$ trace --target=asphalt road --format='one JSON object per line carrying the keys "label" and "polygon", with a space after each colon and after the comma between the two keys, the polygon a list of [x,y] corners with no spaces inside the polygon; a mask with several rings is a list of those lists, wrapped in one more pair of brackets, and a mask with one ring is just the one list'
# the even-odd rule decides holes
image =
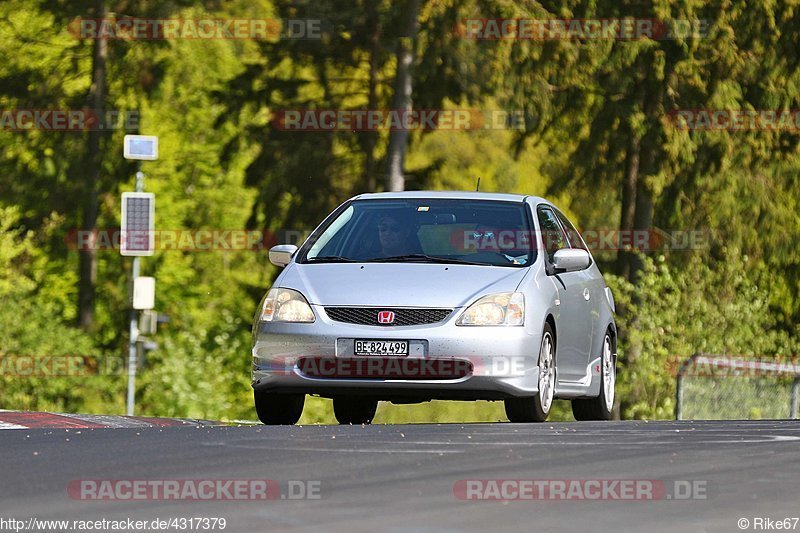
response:
{"label": "asphalt road", "polygon": [[[199,427],[80,429],[21,429],[0,431],[0,519],[138,520],[201,517],[226,519],[226,531],[245,532],[296,530],[353,531],[650,531],[740,531],[738,519],[749,519],[748,531],[755,531],[756,518],[773,520],[800,516],[800,424],[796,421],[746,422],[653,422],[509,424],[462,424],[272,427]],[[271,500],[123,500],[101,501],[84,499],[101,494],[102,481],[125,497],[118,480],[195,480],[264,480],[274,480],[281,493],[270,492]],[[580,485],[586,498],[592,480],[636,480],[658,489],[628,500],[612,488],[603,499],[561,499],[555,488],[551,499],[499,500],[464,500],[463,480],[545,480]],[[471,485],[471,496],[497,497],[490,483]],[[74,488],[82,480],[94,480],[93,491],[85,494]],[[319,495],[317,499],[281,499],[301,494],[300,487]],[[224,489],[214,488],[214,494],[227,495]]]}

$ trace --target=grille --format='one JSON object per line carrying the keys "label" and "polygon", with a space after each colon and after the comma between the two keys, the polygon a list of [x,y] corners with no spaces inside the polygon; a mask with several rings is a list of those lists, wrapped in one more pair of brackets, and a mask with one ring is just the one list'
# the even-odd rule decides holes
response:
{"label": "grille", "polygon": [[[451,313],[453,309],[427,308],[390,308],[368,307],[325,307],[326,314],[334,321],[363,325],[396,326],[407,326],[429,324],[440,322],[447,318]],[[391,311],[395,313],[395,321],[390,324],[379,324],[378,313],[382,311]]]}

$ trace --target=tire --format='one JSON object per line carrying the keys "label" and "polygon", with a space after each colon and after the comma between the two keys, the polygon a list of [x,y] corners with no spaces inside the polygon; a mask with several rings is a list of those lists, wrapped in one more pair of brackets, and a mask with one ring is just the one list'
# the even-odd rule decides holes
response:
{"label": "tire", "polygon": [[504,403],[507,417],[509,421],[514,423],[545,422],[551,409],[554,396],[554,389],[556,381],[557,369],[555,356],[556,348],[556,338],[550,323],[546,323],[543,331],[539,354],[539,382],[538,387],[539,391],[536,396],[530,397],[506,399]]}
{"label": "tire", "polygon": [[291,425],[296,424],[302,415],[305,398],[305,394],[272,394],[254,390],[254,400],[256,412],[260,421],[266,425]]}
{"label": "tire", "polygon": [[572,410],[574,418],[578,421],[584,421],[597,420],[606,421],[612,418],[615,395],[616,370],[615,365],[615,342],[610,332],[606,332],[603,347],[603,355],[601,361],[601,382],[600,393],[598,397],[586,399],[577,399],[572,401]]}
{"label": "tire", "polygon": [[355,425],[370,424],[375,416],[378,404],[378,400],[365,397],[357,397],[343,396],[333,398],[333,408],[335,417],[339,424],[346,425],[351,424]]}

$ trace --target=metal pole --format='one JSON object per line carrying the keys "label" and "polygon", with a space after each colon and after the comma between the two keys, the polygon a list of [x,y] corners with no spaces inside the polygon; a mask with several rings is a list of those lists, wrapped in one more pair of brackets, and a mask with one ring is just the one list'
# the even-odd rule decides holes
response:
{"label": "metal pole", "polygon": [[676,387],[676,391],[675,414],[676,420],[683,420],[683,377],[688,368],[701,354],[699,353],[695,353],[680,364],[677,372]]}
{"label": "metal pole", "polygon": [[[138,339],[138,329],[137,314],[135,309],[131,309],[130,316],[129,350],[128,365],[128,377],[127,400],[126,415],[130,416],[134,416],[135,394],[136,368],[136,343]],[[139,275],[139,257],[133,257],[132,280],[135,280]]]}
{"label": "metal pole", "polygon": [[791,392],[791,396],[790,419],[798,419],[798,406],[800,398],[800,377],[796,377],[792,384]]}
{"label": "metal pole", "polygon": [[[130,315],[129,346],[128,369],[128,380],[126,410],[126,416],[133,416],[135,407],[135,391],[137,356],[138,327],[137,314],[136,310],[132,308]],[[132,274],[131,297],[133,294],[133,282],[139,275],[140,268],[139,257],[135,256],[132,263]],[[144,174],[139,170],[136,174],[136,192],[143,192],[144,186]]]}

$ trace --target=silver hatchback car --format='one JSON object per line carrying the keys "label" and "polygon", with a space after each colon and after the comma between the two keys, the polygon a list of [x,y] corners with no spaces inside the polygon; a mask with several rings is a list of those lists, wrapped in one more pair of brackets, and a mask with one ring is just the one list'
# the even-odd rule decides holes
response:
{"label": "silver hatchback car", "polygon": [[473,400],[504,400],[507,417],[513,422],[545,421],[555,398],[571,399],[574,417],[579,420],[610,420],[614,402],[617,333],[613,297],[586,245],[574,226],[553,204],[542,198],[511,194],[419,191],[360,195],[342,204],[317,227],[299,249],[293,245],[278,245],[269,250],[270,261],[284,269],[259,305],[253,322],[252,381],[257,414],[264,424],[292,424],[300,420],[306,393],[333,399],[334,414],[340,423],[370,423],[379,402],[412,403],[440,399]]}

